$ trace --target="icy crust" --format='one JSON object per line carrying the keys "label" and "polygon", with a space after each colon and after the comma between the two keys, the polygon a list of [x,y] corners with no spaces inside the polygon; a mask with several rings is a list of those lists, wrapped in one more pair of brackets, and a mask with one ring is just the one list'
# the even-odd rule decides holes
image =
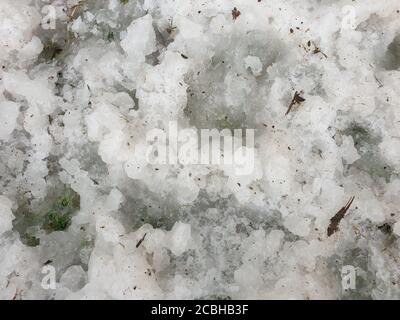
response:
{"label": "icy crust", "polygon": [[[225,0],[203,1],[118,1],[50,1],[58,13],[57,29],[44,31],[42,27],[43,1],[1,0],[0,8],[0,299],[91,299],[288,298],[309,299],[332,298],[400,298],[399,246],[400,226],[400,111],[399,104],[400,72],[400,8],[397,0],[375,1],[239,1]],[[152,128],[167,129],[170,121],[178,121],[180,128],[256,128],[255,166],[251,175],[239,176],[227,166],[149,165],[144,158],[146,132]],[[79,197],[79,205],[66,220],[50,210],[60,204],[65,188],[71,188]],[[354,195],[355,199],[336,233],[329,237],[326,231],[332,217]],[[356,290],[342,291],[341,270],[344,265],[354,266],[357,272]],[[56,274],[56,289],[45,290],[42,285],[43,266],[54,266]],[[343,27],[344,6],[351,4],[356,14],[355,29]],[[284,116],[296,90],[301,91],[305,101]],[[40,227],[44,222],[29,220],[38,215],[53,219],[46,230]]]}

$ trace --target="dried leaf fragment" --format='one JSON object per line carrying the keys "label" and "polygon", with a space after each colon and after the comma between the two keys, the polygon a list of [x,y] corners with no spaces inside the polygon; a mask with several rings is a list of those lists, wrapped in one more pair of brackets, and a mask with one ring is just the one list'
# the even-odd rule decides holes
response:
{"label": "dried leaf fragment", "polygon": [[343,207],[330,219],[330,223],[327,229],[327,234],[329,238],[332,234],[333,234],[338,231],[338,227],[340,222],[343,218],[353,202],[355,198],[356,197],[352,196],[344,207]]}
{"label": "dried leaf fragment", "polygon": [[306,100],[302,96],[301,97],[302,93],[300,90],[300,92],[296,91],[292,99],[287,111],[286,111],[285,115],[289,114],[292,109],[294,105],[299,105]]}
{"label": "dried leaf fragment", "polygon": [[236,20],[240,15],[241,13],[235,6],[233,10],[232,9],[232,14],[233,20]]}

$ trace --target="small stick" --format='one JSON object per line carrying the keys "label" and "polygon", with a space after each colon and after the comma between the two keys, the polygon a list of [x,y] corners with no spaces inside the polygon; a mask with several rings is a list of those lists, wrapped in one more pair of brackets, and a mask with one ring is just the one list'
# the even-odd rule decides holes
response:
{"label": "small stick", "polygon": [[322,51],[321,50],[320,48],[316,47],[313,52],[313,54],[317,54],[320,53],[326,58],[328,58],[326,54]]}
{"label": "small stick", "polygon": [[332,234],[333,234],[338,231],[338,227],[340,222],[343,218],[353,202],[355,198],[355,196],[352,196],[344,207],[343,207],[330,219],[330,223],[327,229],[327,234],[329,238]]}
{"label": "small stick", "polygon": [[141,245],[145,238],[147,234],[146,232],[141,239],[137,242],[136,247],[137,248]]}
{"label": "small stick", "polygon": [[78,4],[75,5],[70,8],[68,15],[69,21],[70,21],[74,20],[75,16],[75,15],[77,11],[81,6],[84,1],[79,1]]}
{"label": "small stick", "polygon": [[382,82],[378,79],[376,75],[374,75],[375,80],[376,80],[379,85],[379,88],[383,87],[383,86]]}
{"label": "small stick", "polygon": [[[316,45],[314,41],[312,43],[314,46],[313,54],[317,54],[320,53],[326,58],[328,58],[326,54]],[[310,48],[310,42],[309,40],[308,45]]]}

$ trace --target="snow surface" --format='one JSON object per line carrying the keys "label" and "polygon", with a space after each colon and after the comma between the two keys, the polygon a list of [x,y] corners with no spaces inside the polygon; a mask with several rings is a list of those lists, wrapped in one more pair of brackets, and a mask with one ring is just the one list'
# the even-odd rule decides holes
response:
{"label": "snow surface", "polygon": [[[400,4],[398,0],[302,0],[161,0],[84,0],[0,0],[0,299],[313,299],[400,299]],[[255,129],[255,165],[251,174],[243,176],[221,165],[150,165],[145,159],[146,133],[153,128],[166,129],[171,121],[177,121],[180,128]],[[79,196],[79,205],[71,208],[69,200],[60,206],[70,220],[56,220],[45,212],[57,209],[66,189]],[[326,235],[330,220],[353,195],[355,199],[333,236]],[[350,265],[356,269],[356,289],[343,290],[341,268]],[[55,267],[55,289],[43,287],[44,266]],[[285,115],[296,90],[305,99]],[[52,9],[56,14],[55,29],[49,28],[48,18]]]}

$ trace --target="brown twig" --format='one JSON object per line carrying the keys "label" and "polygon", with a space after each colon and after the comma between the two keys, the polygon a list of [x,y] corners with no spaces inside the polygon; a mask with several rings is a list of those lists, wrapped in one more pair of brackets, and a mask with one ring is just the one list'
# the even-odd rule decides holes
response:
{"label": "brown twig", "polygon": [[356,197],[352,196],[344,207],[343,207],[330,219],[330,223],[327,229],[327,234],[329,238],[332,234],[333,234],[338,231],[338,227],[340,222],[344,217],[346,213],[350,207]]}
{"label": "brown twig", "polygon": [[136,247],[137,248],[141,245],[145,238],[147,234],[146,232],[141,239],[137,242]]}
{"label": "brown twig", "polygon": [[313,51],[313,54],[316,54],[321,53],[325,58],[329,58],[328,57],[323,51],[322,52],[320,48],[316,47]]}
{"label": "brown twig", "polygon": [[75,19],[75,15],[80,8],[82,4],[85,1],[79,1],[78,4],[77,4],[73,6],[69,9],[68,15],[67,15],[70,22],[74,20]]}

